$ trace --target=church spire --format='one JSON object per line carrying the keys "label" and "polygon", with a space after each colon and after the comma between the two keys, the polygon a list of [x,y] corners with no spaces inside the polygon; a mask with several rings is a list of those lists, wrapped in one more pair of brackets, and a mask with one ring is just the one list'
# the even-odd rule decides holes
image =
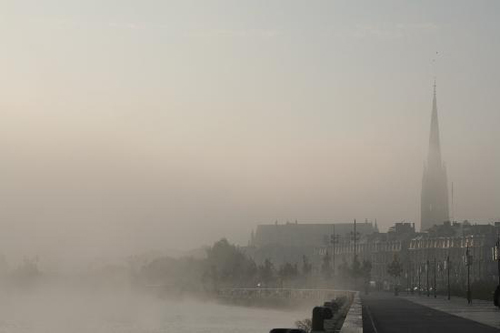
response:
{"label": "church spire", "polygon": [[439,124],[437,106],[436,81],[434,78],[433,95],[433,99],[431,120],[430,135],[429,140],[428,163],[428,167],[441,167],[441,150],[440,143]]}
{"label": "church spire", "polygon": [[427,165],[424,169],[422,184],[421,201],[421,230],[426,230],[436,224],[440,224],[449,220],[448,193],[447,186],[447,176],[446,169],[442,162],[441,153],[439,126],[437,104],[436,81],[434,79],[432,110]]}

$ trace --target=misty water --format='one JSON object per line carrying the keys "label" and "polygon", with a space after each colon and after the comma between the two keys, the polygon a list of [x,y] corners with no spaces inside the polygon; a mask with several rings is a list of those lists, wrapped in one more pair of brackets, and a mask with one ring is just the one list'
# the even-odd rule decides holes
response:
{"label": "misty water", "polygon": [[274,327],[293,327],[296,320],[307,318],[307,309],[290,311],[232,306],[197,300],[190,298],[174,299],[161,299],[155,296],[126,290],[122,290],[62,287],[56,286],[33,290],[4,290],[0,296],[0,332],[11,333],[29,332],[44,333],[61,333],[65,332],[82,333],[109,333],[122,332],[126,333],[195,332],[235,332],[248,333],[267,332]]}

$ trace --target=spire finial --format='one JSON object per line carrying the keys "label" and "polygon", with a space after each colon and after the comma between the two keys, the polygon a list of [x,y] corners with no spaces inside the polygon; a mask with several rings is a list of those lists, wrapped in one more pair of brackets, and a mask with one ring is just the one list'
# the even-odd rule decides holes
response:
{"label": "spire finial", "polygon": [[433,88],[434,96],[436,96],[436,78],[434,75],[434,81]]}

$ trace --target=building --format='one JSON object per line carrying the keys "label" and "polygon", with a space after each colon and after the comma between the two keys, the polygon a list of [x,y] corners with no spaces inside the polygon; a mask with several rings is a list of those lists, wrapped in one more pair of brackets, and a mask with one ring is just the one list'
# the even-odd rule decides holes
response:
{"label": "building", "polygon": [[427,287],[427,271],[432,278],[436,274],[436,282],[438,290],[444,290],[446,270],[450,267],[450,284],[457,286],[464,286],[466,282],[467,268],[464,260],[467,250],[472,258],[470,269],[471,282],[488,283],[498,281],[498,267],[492,256],[492,250],[495,246],[500,232],[500,223],[490,224],[472,224],[467,221],[460,223],[452,223],[448,221],[440,225],[436,225],[421,233],[416,232],[414,224],[406,223],[397,223],[389,229],[389,233],[375,233],[361,238],[354,249],[353,244],[339,244],[335,249],[335,254],[338,262],[352,262],[355,252],[360,261],[369,260],[372,265],[371,279],[382,285],[387,286],[394,283],[394,279],[387,272],[388,265],[396,259],[401,263],[403,271],[399,282],[404,288],[405,284],[414,288],[419,285],[423,288]]}
{"label": "building", "polygon": [[[472,224],[467,221],[451,223],[448,221],[430,228],[425,232],[416,232],[414,223],[396,223],[385,233],[380,233],[376,227],[370,223],[360,223],[355,226],[359,233],[355,242],[353,235],[354,223],[333,224],[302,224],[294,223],[267,225],[260,225],[253,237],[253,241],[247,249],[248,253],[259,262],[267,258],[278,264],[285,262],[300,263],[303,255],[307,255],[319,273],[319,267],[325,255],[330,255],[334,269],[334,278],[340,274],[341,266],[352,265],[355,255],[360,262],[369,261],[372,265],[371,280],[388,289],[394,282],[394,278],[388,274],[388,265],[395,260],[400,261],[403,271],[398,283],[405,289],[405,284],[412,288],[426,288],[427,275],[436,276],[437,290],[444,290],[446,270],[450,267],[450,283],[462,289],[466,282],[467,270],[464,260],[467,250],[472,257],[470,278],[472,282],[489,283],[498,279],[497,263],[492,259],[492,250],[500,233],[500,222],[493,224]],[[332,245],[331,238],[334,227],[338,232],[337,241]]]}
{"label": "building", "polygon": [[368,261],[372,264],[371,279],[381,284],[390,282],[391,278],[387,271],[388,265],[396,258],[401,262],[406,262],[408,257],[408,251],[410,242],[417,234],[415,230],[415,223],[397,223],[385,233],[378,232],[367,235],[361,236],[355,245],[351,240],[346,240],[335,246],[335,270],[338,271],[339,265],[352,263],[355,254],[360,262]]}
{"label": "building", "polygon": [[[276,222],[275,224],[262,224],[258,225],[256,231],[251,238],[250,245],[259,247],[263,247],[269,245],[275,245],[287,247],[293,246],[306,247],[316,247],[319,245],[329,244],[330,235],[335,234],[342,238],[348,238],[353,229],[353,223],[321,224],[306,224],[297,222],[293,223],[280,224]],[[366,221],[363,223],[357,223],[357,231],[362,235],[366,235],[371,234],[377,230],[375,225]]]}
{"label": "building", "polygon": [[[284,225],[276,222],[273,224],[262,224],[258,225],[255,232],[252,232],[246,252],[258,262],[269,259],[278,265],[285,262],[296,263],[302,262],[303,256],[307,256],[314,264],[320,263],[324,254],[328,251],[332,251],[331,235],[335,234],[339,244],[348,244],[351,240],[353,229],[353,223],[340,223],[334,224],[330,223],[320,224],[295,223],[286,222]],[[378,232],[377,224],[366,221],[362,223],[357,223],[357,232],[360,239],[364,237]]]}
{"label": "building", "polygon": [[421,231],[427,230],[434,225],[449,221],[448,193],[447,176],[446,167],[442,162],[441,153],[439,127],[437,106],[436,87],[434,83],[434,90],[432,111],[430,132],[429,147],[427,163],[424,167],[422,183],[421,200]]}

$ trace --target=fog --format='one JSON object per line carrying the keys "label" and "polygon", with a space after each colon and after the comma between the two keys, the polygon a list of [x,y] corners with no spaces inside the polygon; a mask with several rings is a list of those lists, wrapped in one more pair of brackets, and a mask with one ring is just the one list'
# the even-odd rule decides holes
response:
{"label": "fog", "polygon": [[428,141],[433,81],[437,76],[438,103],[444,160],[455,189],[454,219],[487,222],[498,220],[500,191],[499,67],[495,65],[500,56],[498,2],[399,2],[289,1],[205,2],[183,1],[5,1],[0,1],[0,36],[3,45],[0,60],[0,227],[0,250],[13,267],[25,256],[40,256],[41,263],[52,270],[64,264],[122,258],[147,251],[193,250],[223,237],[244,245],[257,223],[287,222],[348,222],[354,218],[376,220],[383,231],[396,221],[419,222],[420,188]]}
{"label": "fog", "polygon": [[[316,1],[252,0],[242,1],[144,0],[0,0],[0,301],[0,332],[27,332],[263,332],[275,327],[290,327],[311,315],[311,306],[299,308],[286,288],[389,289],[387,277],[372,281],[372,262],[354,253],[352,262],[329,256],[329,243],[300,248],[283,241],[291,249],[272,248],[267,252],[247,245],[258,223],[341,223],[376,219],[381,232],[401,221],[420,224],[420,193],[429,140],[433,87],[436,82],[442,155],[446,164],[449,189],[453,183],[452,220],[488,223],[500,221],[500,131],[500,75],[499,2],[489,1]],[[338,309],[335,325],[341,325],[351,302],[345,297],[330,304]],[[234,299],[224,299],[224,290],[240,288]],[[400,274],[397,256],[393,257],[394,280]],[[385,275],[384,262],[373,265],[379,275]],[[286,255],[272,263],[268,254]],[[227,305],[239,302],[249,307]],[[446,225],[454,233],[459,227]]]}
{"label": "fog", "polygon": [[261,332],[277,326],[293,326],[294,320],[305,317],[309,311],[302,310],[284,311],[269,309],[252,309],[219,305],[192,299],[161,299],[132,291],[126,288],[98,288],[82,285],[62,286],[58,284],[45,286],[36,290],[9,292],[2,291],[2,299],[0,303],[0,329],[4,332],[14,333],[29,332],[48,332],[61,333],[66,332],[85,333],[132,332],[136,333],[157,332],[238,332]]}

